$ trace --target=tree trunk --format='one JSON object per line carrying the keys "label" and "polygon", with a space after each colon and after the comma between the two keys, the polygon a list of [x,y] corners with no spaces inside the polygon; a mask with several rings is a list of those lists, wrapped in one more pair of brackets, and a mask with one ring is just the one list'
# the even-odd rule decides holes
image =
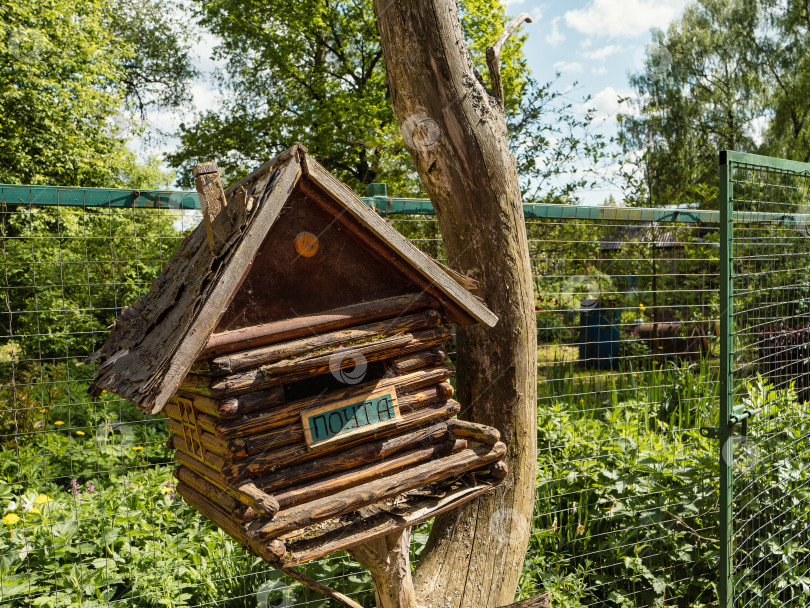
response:
{"label": "tree trunk", "polygon": [[[414,594],[421,608],[490,608],[512,603],[524,560],[534,500],[536,461],[536,331],[531,270],[515,160],[509,149],[505,119],[500,98],[486,89],[472,65],[461,28],[455,0],[374,0],[394,110],[418,173],[434,206],[450,266],[479,282],[478,294],[500,318],[495,328],[461,327],[457,331],[459,400],[464,408],[461,417],[499,428],[508,447],[509,473],[504,483],[494,492],[437,520],[414,575]],[[370,567],[377,585],[391,570]],[[386,608],[408,604],[388,603],[380,596],[380,605]]]}

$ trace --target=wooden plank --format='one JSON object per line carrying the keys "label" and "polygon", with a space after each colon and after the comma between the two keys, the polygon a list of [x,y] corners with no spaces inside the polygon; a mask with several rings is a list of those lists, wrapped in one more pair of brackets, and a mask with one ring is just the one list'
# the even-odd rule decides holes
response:
{"label": "wooden plank", "polygon": [[395,513],[382,512],[370,517],[342,526],[323,534],[306,538],[302,540],[286,543],[287,551],[283,559],[285,565],[295,566],[338,552],[428,520],[448,511],[452,510],[492,490],[496,484],[486,482],[452,491],[440,497],[425,498],[397,509]]}
{"label": "wooden plank", "polygon": [[204,478],[195,474],[191,469],[181,466],[173,472],[174,477],[179,481],[185,483],[199,492],[232,514],[239,519],[243,521],[247,507],[241,503],[224,491]]}
{"label": "wooden plank", "polygon": [[397,372],[404,373],[427,366],[441,364],[445,362],[447,358],[447,353],[442,349],[437,347],[431,349],[407,354],[392,360],[392,366]]}
{"label": "wooden plank", "polygon": [[255,348],[316,334],[320,334],[418,311],[436,304],[426,293],[416,293],[369,302],[365,302],[333,310],[220,333],[211,335],[199,358],[207,358],[250,348]]}
{"label": "wooden plank", "polygon": [[189,451],[186,446],[184,438],[171,434],[167,440],[167,446],[172,449],[179,451],[194,459],[207,465],[211,468],[221,473],[221,471],[226,465],[230,464],[230,460],[212,452],[208,451],[202,456]]}
{"label": "wooden plank", "polygon": [[357,486],[372,480],[387,476],[428,461],[433,460],[467,448],[466,440],[452,440],[410,451],[396,457],[354,469],[288,488],[278,493],[274,497],[278,502],[280,509],[284,509],[330,495],[331,494]]}
{"label": "wooden plank", "polygon": [[[403,397],[417,390],[439,383],[444,383],[453,373],[452,368],[442,366],[421,370],[356,385],[347,385],[341,389],[286,403],[258,412],[244,415],[234,420],[220,421],[216,424],[215,432],[219,437],[230,438],[251,435],[294,424],[303,410],[324,402],[330,402],[384,390],[391,387],[396,387],[397,393]],[[448,393],[445,385],[441,389],[445,399],[452,397],[452,391]],[[250,395],[234,398],[241,402]]]}
{"label": "wooden plank", "polygon": [[[310,449],[304,444],[291,445],[268,451],[240,462],[229,463],[222,468],[222,475],[232,483],[263,476],[278,470],[321,457],[353,446],[360,442],[369,442],[369,438],[350,438],[346,444],[332,444]],[[418,410],[404,416],[397,424],[378,431],[377,438],[384,438],[450,418],[460,412],[460,404],[450,399],[445,405]]]}
{"label": "wooden plank", "polygon": [[449,435],[445,421],[431,426],[388,438],[365,443],[318,458],[275,471],[254,479],[254,483],[268,493],[275,493],[280,489],[325,476],[383,460],[410,449],[423,448],[449,440]]}
{"label": "wooden plank", "polygon": [[293,360],[315,352],[350,346],[373,338],[434,328],[441,322],[441,314],[435,310],[428,310],[423,312],[347,328],[322,334],[315,334],[296,340],[245,350],[199,362],[192,367],[192,371],[216,376],[232,374],[287,359]]}
{"label": "wooden plank", "polygon": [[281,511],[272,520],[256,519],[248,527],[248,533],[251,538],[263,541],[269,540],[288,530],[299,529],[355,510],[456,475],[488,465],[502,458],[506,451],[506,447],[502,442],[491,446],[482,446],[464,450],[446,457],[411,468],[405,471]]}
{"label": "wooden plank", "polygon": [[533,597],[501,607],[502,608],[551,608],[551,598],[550,593],[544,593]]}
{"label": "wooden plank", "polygon": [[392,229],[383,219],[360,200],[357,195],[328,172],[308,155],[303,155],[303,167],[307,178],[319,187],[352,215],[361,224],[399,255],[431,284],[436,286],[459,306],[477,321],[491,328],[497,323],[497,316],[488,309],[457,282],[434,264],[432,259],[428,257],[397,231]]}

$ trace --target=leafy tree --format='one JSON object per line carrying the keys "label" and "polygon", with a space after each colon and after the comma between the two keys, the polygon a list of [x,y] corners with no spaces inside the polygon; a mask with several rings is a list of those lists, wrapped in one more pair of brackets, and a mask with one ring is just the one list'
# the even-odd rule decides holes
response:
{"label": "leafy tree", "polygon": [[[303,142],[320,162],[359,191],[371,182],[388,182],[391,191],[401,195],[424,195],[387,97],[386,74],[371,0],[327,3],[309,0],[292,4],[252,0],[196,0],[200,22],[223,40],[215,54],[227,63],[226,96],[221,110],[208,112],[180,128],[181,147],[168,158],[171,165],[180,169],[180,184],[191,186],[191,168],[197,163],[215,157],[229,182],[297,141]],[[527,195],[536,195],[567,168],[585,144],[592,144],[587,153],[603,149],[598,140],[573,135],[582,125],[549,84],[541,85],[529,77],[522,48],[526,35],[517,35],[506,44],[502,52],[506,115]],[[508,20],[501,4],[493,0],[465,0],[460,7],[460,15],[478,77],[489,85],[484,49],[495,41]],[[417,112],[414,121],[401,126],[407,141],[420,119]],[[571,187],[562,196],[570,198]],[[547,150],[551,141],[560,143]]]}
{"label": "leafy tree", "polygon": [[764,0],[756,3],[743,0],[697,0],[688,5],[681,19],[671,24],[667,32],[655,31],[643,71],[629,77],[637,97],[637,114],[627,113],[620,117],[620,137],[625,153],[635,154],[641,171],[628,173],[629,199],[637,204],[658,205],[695,202],[710,206],[716,197],[717,151],[723,149],[755,152],[810,161],[810,56],[806,53],[810,35],[810,4],[805,0]]}
{"label": "leafy tree", "polygon": [[145,187],[164,185],[168,178],[154,162],[141,165],[126,147],[124,136],[113,118],[128,106],[143,109],[149,104],[177,105],[187,97],[186,86],[192,72],[184,47],[186,41],[178,30],[164,29],[167,21],[156,17],[160,5],[154,0],[139,4],[132,0],[44,0],[35,2],[6,2],[0,6],[0,127],[0,182],[78,186]]}

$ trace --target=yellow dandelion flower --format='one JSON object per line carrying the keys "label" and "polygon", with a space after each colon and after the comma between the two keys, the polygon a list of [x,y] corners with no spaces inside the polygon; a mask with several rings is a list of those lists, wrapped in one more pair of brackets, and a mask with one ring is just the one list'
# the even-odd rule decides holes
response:
{"label": "yellow dandelion flower", "polygon": [[20,521],[20,517],[13,513],[7,513],[2,519],[2,523],[8,526],[11,526],[16,524]]}
{"label": "yellow dandelion flower", "polygon": [[134,446],[133,445],[132,450],[136,451],[141,450],[144,448],[141,446]]}
{"label": "yellow dandelion flower", "polygon": [[53,423],[55,426],[59,426],[64,424],[64,422],[60,420],[58,420]]}
{"label": "yellow dandelion flower", "polygon": [[52,500],[45,494],[41,494],[36,498],[35,503],[38,504],[44,504]]}
{"label": "yellow dandelion flower", "polygon": [[48,410],[45,408],[38,410],[42,413],[47,413]]}
{"label": "yellow dandelion flower", "polygon": [[81,431],[76,431],[76,435],[84,436],[85,434],[85,432]]}
{"label": "yellow dandelion flower", "polygon": [[35,514],[39,514],[42,512],[36,507],[32,507],[28,512],[28,513]]}

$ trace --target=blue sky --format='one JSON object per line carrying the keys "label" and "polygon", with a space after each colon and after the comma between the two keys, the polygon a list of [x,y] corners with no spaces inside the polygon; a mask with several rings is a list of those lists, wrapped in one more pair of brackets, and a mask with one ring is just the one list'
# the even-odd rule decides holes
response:
{"label": "blue sky", "polygon": [[[592,98],[587,105],[595,110],[601,131],[608,135],[615,134],[615,117],[619,110],[618,98],[633,94],[628,85],[628,73],[639,71],[644,65],[645,49],[651,40],[650,32],[652,28],[666,29],[669,24],[681,15],[688,0],[571,0],[566,2],[529,0],[507,0],[504,4],[511,17],[527,11],[533,18],[533,23],[524,25],[522,30],[529,34],[525,48],[530,68],[537,79],[543,82],[553,79],[556,72],[562,73],[558,84],[565,91],[575,82],[579,84],[566,95],[575,102],[588,95]],[[584,202],[590,204],[602,203],[611,193],[621,198],[617,188],[606,184],[593,191],[580,193]],[[580,107],[580,113],[588,108]]]}
{"label": "blue sky", "polygon": [[[617,98],[631,95],[627,74],[642,69],[646,44],[650,42],[650,28],[665,29],[672,20],[680,16],[688,0],[573,0],[567,1],[505,0],[506,11],[513,16],[525,11],[533,16],[533,23],[522,26],[528,37],[525,49],[530,69],[540,82],[552,80],[556,72],[562,73],[558,83],[571,101],[578,102],[587,95],[593,97],[588,106],[596,110],[600,128],[607,135],[615,134],[615,117],[619,109]],[[212,74],[217,65],[209,58],[216,39],[204,34],[197,43],[194,50],[202,76],[193,86],[194,107],[181,118],[189,120],[193,111],[202,111],[216,106],[219,92]],[[607,185],[582,194],[583,202],[593,204],[601,203],[610,194],[619,194],[617,188]],[[171,131],[178,124],[180,117],[167,113],[148,117],[155,126]],[[159,154],[174,149],[176,141],[170,140],[139,151]],[[587,107],[578,107],[583,114]],[[578,82],[577,88],[571,88],[574,82]]]}

